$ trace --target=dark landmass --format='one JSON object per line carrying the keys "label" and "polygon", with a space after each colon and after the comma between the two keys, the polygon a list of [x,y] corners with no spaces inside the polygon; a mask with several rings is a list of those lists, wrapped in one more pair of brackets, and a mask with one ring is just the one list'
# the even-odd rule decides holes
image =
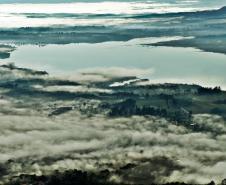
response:
{"label": "dark landmass", "polygon": [[9,45],[0,45],[0,59],[5,59],[10,57],[10,53],[16,49],[16,48]]}
{"label": "dark landmass", "polygon": [[[124,185],[130,185],[122,183],[124,182],[116,183],[109,182],[108,178],[110,177],[110,172],[107,170],[102,171],[98,174],[80,171],[78,170],[70,170],[62,173],[58,172],[56,172],[53,174],[48,176],[24,175],[20,175],[19,177],[15,177],[12,181],[6,184],[7,185],[28,185],[26,184],[33,185],[84,185],[119,185],[117,184]],[[150,183],[145,184],[148,185],[193,185],[188,183],[180,182],[173,182],[161,184],[154,184],[150,178]],[[223,179],[220,185],[225,185],[226,181],[226,179]],[[205,184],[206,185],[215,185],[214,181],[209,182],[211,183]],[[140,184],[135,184],[138,185]]]}
{"label": "dark landmass", "polygon": [[0,55],[0,59],[5,59],[10,57],[10,53],[5,53],[1,52]]}
{"label": "dark landmass", "polygon": [[215,16],[219,16],[221,17],[223,13],[224,15],[226,11],[226,7],[222,7],[222,8],[214,10],[208,10],[193,12],[178,12],[172,13],[158,14],[160,13],[152,14],[147,14],[131,16],[131,18],[148,18],[157,17],[155,18],[162,17],[170,17],[168,16],[173,17],[184,16],[188,16],[193,18],[198,16],[201,17],[212,16],[215,17]]}
{"label": "dark landmass", "polygon": [[20,71],[28,75],[47,75],[49,74],[45,71],[38,71],[30,69],[17,67],[13,64],[9,64],[7,65],[1,65],[0,67],[3,69],[7,69],[11,71]]}
{"label": "dark landmass", "polygon": [[[222,35],[220,36],[207,36],[190,39],[175,40],[171,41],[161,42],[153,44],[150,44],[152,46],[160,46],[179,47],[191,47],[203,50],[203,51],[217,53],[226,53],[226,35]],[[148,45],[148,44],[146,45],[147,47]]]}

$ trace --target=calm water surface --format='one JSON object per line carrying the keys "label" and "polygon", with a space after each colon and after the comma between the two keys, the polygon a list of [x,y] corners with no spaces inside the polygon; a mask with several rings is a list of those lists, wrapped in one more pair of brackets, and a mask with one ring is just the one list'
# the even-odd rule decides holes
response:
{"label": "calm water surface", "polygon": [[141,46],[140,44],[151,41],[147,39],[145,40],[137,40],[139,39],[127,42],[110,42],[94,44],[78,44],[60,45],[36,46],[30,45],[20,46],[17,50],[13,52],[10,59],[4,60],[1,62],[12,62],[21,67],[26,67],[41,70],[46,70],[52,75],[73,74],[84,69],[91,68],[119,67],[124,68],[131,68],[146,69],[150,68],[153,72],[150,74],[142,77],[149,78],[152,82],[159,83],[167,82],[178,83],[194,83],[206,86],[220,86],[226,90],[226,55],[204,52],[190,48],[151,47]]}

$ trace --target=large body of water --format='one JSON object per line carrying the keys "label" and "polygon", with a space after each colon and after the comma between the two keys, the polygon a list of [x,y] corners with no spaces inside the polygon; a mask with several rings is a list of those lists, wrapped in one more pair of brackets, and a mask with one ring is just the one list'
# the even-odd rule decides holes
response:
{"label": "large body of water", "polygon": [[137,39],[127,42],[110,42],[94,44],[83,44],[54,45],[42,46],[44,47],[30,45],[20,46],[16,51],[12,53],[11,57],[3,62],[10,62],[22,67],[32,68],[38,70],[46,70],[52,75],[72,75],[87,69],[112,68],[121,68],[144,69],[150,69],[150,73],[144,75],[140,73],[140,77],[148,78],[154,83],[178,83],[199,84],[205,86],[220,86],[226,90],[226,75],[225,71],[226,67],[226,55],[222,54],[210,53],[191,48],[152,47],[142,46],[142,44],[153,42],[160,39],[149,38],[147,39]]}

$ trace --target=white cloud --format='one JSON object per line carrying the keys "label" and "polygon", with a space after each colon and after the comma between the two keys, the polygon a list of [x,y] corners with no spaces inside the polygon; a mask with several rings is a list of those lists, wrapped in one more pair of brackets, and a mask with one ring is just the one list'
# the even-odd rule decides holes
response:
{"label": "white cloud", "polygon": [[[0,131],[0,160],[2,164],[6,163],[8,159],[13,159],[14,161],[9,168],[11,175],[21,172],[34,173],[45,173],[53,171],[55,169],[63,170],[67,169],[100,170],[105,168],[116,169],[129,163],[134,163],[142,166],[144,161],[148,161],[158,156],[165,156],[184,168],[183,170],[175,171],[168,177],[161,177],[167,180],[204,183],[209,182],[213,178],[218,181],[222,180],[225,174],[222,170],[225,166],[226,156],[225,154],[226,148],[224,144],[225,140],[224,136],[220,135],[216,138],[209,133],[193,133],[184,127],[174,125],[163,119],[152,117],[141,117],[137,116],[130,118],[122,118],[108,119],[103,116],[99,115],[90,118],[86,118],[75,112],[71,112],[54,118],[46,118],[41,115],[33,116],[1,116]],[[51,163],[45,162],[45,158],[53,159]],[[217,124],[224,124],[219,118]],[[24,160],[29,160],[30,162],[24,164]]]}
{"label": "white cloud", "polygon": [[108,77],[118,77],[133,76],[140,77],[152,74],[153,72],[154,74],[154,69],[150,68],[145,69],[139,68],[134,68],[112,67],[106,67],[108,68],[102,67],[98,67],[100,68],[96,68],[84,69],[80,70],[81,73],[90,74],[103,75],[101,76]]}

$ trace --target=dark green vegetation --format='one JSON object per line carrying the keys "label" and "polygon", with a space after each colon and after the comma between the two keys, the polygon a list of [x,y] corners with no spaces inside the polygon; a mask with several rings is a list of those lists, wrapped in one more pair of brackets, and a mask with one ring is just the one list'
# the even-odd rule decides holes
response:
{"label": "dark green vegetation", "polygon": [[110,173],[109,171],[103,171],[98,174],[94,174],[80,171],[76,170],[70,170],[72,171],[67,171],[63,173],[56,172],[52,175],[48,176],[44,176],[26,175],[22,175],[11,182],[7,185],[20,185],[24,184],[37,185],[41,184],[44,185],[95,185],[115,185],[112,183],[107,183],[107,179]]}
{"label": "dark green vegetation", "polygon": [[[83,172],[78,170],[72,170],[61,173],[60,173],[56,171],[54,174],[47,176],[26,175],[21,175],[17,178],[16,178],[11,182],[6,185],[25,185],[29,184],[30,185],[63,185],[116,185],[119,183],[112,183],[107,181],[111,173],[107,170],[102,171],[98,174],[92,173]],[[189,184],[181,182],[173,182],[164,184],[165,185],[189,185]],[[205,184],[208,185],[215,185],[214,181],[209,182],[211,183]],[[220,185],[225,185],[226,179],[219,184]],[[146,185],[155,185],[155,184],[151,183],[151,179],[149,184]],[[127,184],[121,183],[119,184],[121,185],[125,185]],[[156,184],[156,185],[160,185],[161,184]],[[135,184],[138,185],[140,184]]]}
{"label": "dark green vegetation", "polygon": [[[191,114],[214,113],[220,115],[226,118],[226,111],[224,103],[225,97],[225,93],[221,91],[219,87],[211,88],[206,88],[194,85],[187,85],[164,84],[160,85],[148,85],[144,86],[134,85],[129,85],[122,87],[118,88],[114,88],[115,91],[123,93],[128,93],[126,97],[131,97],[131,99],[127,99],[121,102],[112,105],[110,115],[113,116],[121,115],[125,116],[136,115],[158,115],[162,117],[167,117],[175,121],[182,122],[190,122]],[[130,92],[136,92],[131,94]]]}
{"label": "dark green vegetation", "polygon": [[14,47],[7,45],[1,45],[0,43],[0,59],[5,59],[10,57],[10,53],[15,50],[15,47]]}

